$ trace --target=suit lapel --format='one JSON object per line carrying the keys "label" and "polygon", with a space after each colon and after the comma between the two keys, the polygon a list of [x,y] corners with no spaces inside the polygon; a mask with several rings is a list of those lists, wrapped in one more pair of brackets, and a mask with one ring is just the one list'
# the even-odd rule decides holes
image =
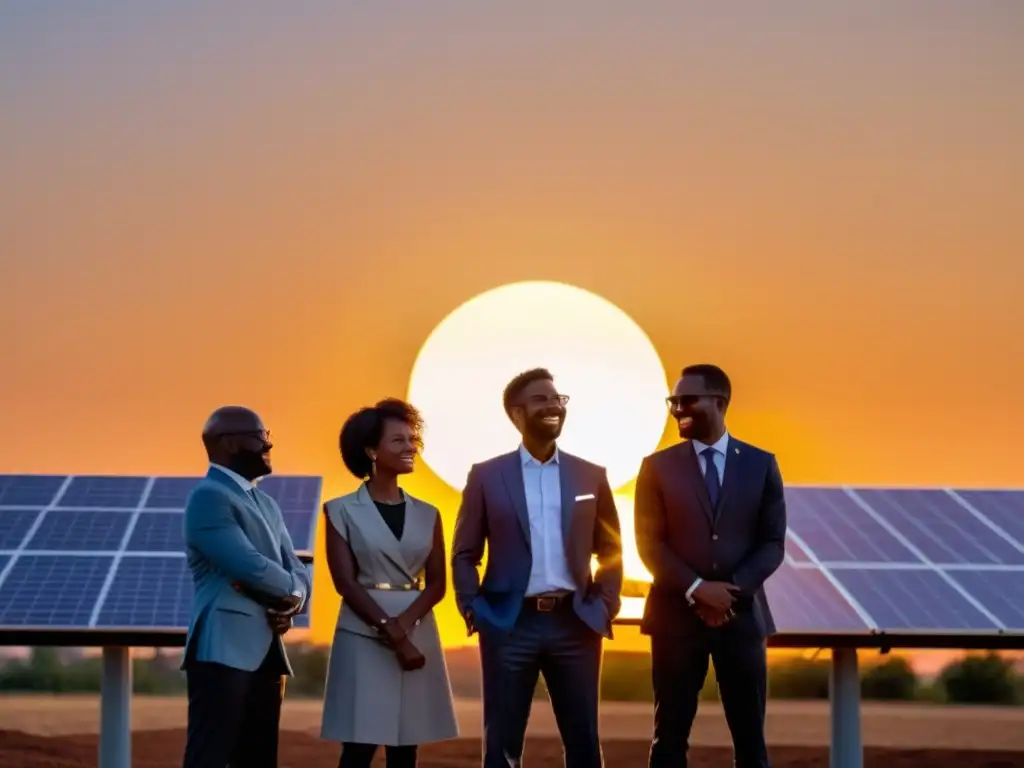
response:
{"label": "suit lapel", "polygon": [[208,471],[207,477],[221,485],[244,502],[245,506],[256,518],[259,523],[264,529],[272,541],[276,541],[276,537],[274,536],[266,513],[260,504],[256,502],[255,498],[261,492],[256,488],[252,494],[247,492],[231,477],[214,468]]}
{"label": "suit lapel", "polygon": [[501,470],[501,475],[528,545],[531,544],[530,526],[528,510],[525,492],[521,457],[519,452],[515,451],[506,458]]}
{"label": "suit lapel", "polygon": [[692,442],[682,444],[682,457],[685,469],[685,475],[687,482],[693,490],[697,497],[700,505],[709,522],[713,524],[715,520],[715,513],[712,507],[704,476],[701,470],[699,460]]}
{"label": "suit lapel", "polygon": [[[380,546],[381,552],[408,578],[412,578],[399,542],[382,517],[364,484],[359,490],[352,506],[356,507],[354,517],[368,529],[364,532],[373,536],[373,541]],[[406,517],[403,538],[409,533],[408,528],[410,524],[412,510],[408,496],[406,496]]]}

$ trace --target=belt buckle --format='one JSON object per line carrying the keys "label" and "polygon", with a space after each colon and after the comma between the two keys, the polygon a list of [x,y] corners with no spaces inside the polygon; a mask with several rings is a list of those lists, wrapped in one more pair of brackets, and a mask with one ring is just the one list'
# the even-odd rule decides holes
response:
{"label": "belt buckle", "polygon": [[550,612],[557,606],[557,598],[549,596],[545,596],[536,598],[536,606],[538,611],[543,612]]}

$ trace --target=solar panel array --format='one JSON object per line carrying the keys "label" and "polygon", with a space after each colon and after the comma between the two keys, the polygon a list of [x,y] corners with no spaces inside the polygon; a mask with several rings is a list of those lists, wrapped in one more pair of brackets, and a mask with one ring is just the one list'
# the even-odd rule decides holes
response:
{"label": "solar panel array", "polygon": [[[1000,490],[897,489],[790,486],[786,488],[788,527],[785,562],[764,585],[779,633],[808,635],[975,635],[1024,633],[1024,491]],[[624,597],[621,620],[638,620],[643,613],[643,597]],[[641,583],[627,582],[628,594],[643,587]]]}
{"label": "solar panel array", "polygon": [[[201,477],[147,477],[0,475],[0,629],[80,630],[84,629],[136,631],[187,629],[194,589],[184,554],[183,516],[186,499]],[[320,502],[322,478],[307,476],[269,476],[258,486],[277,501],[297,552],[312,555]],[[308,614],[296,618],[295,626],[308,626]]]}
{"label": "solar panel array", "polygon": [[1024,491],[791,487],[787,488],[788,536],[786,562],[766,584],[769,602],[781,632],[987,633],[1024,632]]}

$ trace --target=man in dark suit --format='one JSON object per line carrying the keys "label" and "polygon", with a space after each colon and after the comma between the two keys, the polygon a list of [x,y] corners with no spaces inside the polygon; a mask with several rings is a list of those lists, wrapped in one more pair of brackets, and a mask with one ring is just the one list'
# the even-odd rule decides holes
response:
{"label": "man in dark suit", "polygon": [[[599,681],[603,637],[612,638],[611,622],[619,610],[623,574],[619,521],[605,469],[559,450],[556,445],[565,417],[568,397],[557,392],[550,372],[538,368],[513,378],[504,392],[504,409],[523,437],[518,449],[471,467],[455,526],[452,557],[453,580],[457,601],[470,633],[480,632],[485,740],[483,768],[508,768],[521,765],[528,718],[539,675],[543,674],[563,743],[567,768],[600,768],[603,764],[598,727]],[[487,566],[481,583],[478,571],[487,544]],[[597,574],[591,575],[592,556],[598,559]]]}
{"label": "man in dark suit", "polygon": [[775,456],[728,435],[724,419],[731,399],[731,384],[725,372],[713,365],[696,365],[685,368],[668,402],[684,442],[645,457],[638,476],[635,500],[635,528],[638,551],[653,578],[640,630],[651,637],[653,687],[655,696],[655,725],[649,765],[653,768],[685,766],[689,736],[711,657],[725,714],[731,732],[737,768],[767,768],[769,763],[764,734],[767,677],[766,638],[776,631],[762,585],[783,562],[787,519],[782,480]]}

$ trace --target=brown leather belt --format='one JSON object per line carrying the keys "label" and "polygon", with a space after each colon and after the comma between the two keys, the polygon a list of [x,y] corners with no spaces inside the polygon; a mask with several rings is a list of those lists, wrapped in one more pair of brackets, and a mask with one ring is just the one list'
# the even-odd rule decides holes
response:
{"label": "brown leather belt", "polygon": [[571,603],[573,592],[566,592],[557,594],[529,596],[524,597],[524,606],[539,612],[550,612]]}

